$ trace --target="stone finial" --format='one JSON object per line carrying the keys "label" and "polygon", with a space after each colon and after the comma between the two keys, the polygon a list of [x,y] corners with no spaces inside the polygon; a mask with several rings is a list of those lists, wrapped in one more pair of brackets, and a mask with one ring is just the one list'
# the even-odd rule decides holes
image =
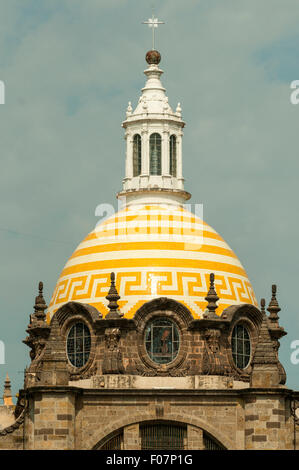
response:
{"label": "stone finial", "polygon": [[265,310],[265,300],[266,299],[262,298],[260,303],[261,307],[261,311],[263,315],[264,314],[266,313]]}
{"label": "stone finial", "polygon": [[46,321],[46,316],[45,311],[47,308],[47,306],[43,296],[43,283],[39,282],[38,288],[39,292],[35,299],[34,309],[34,313],[30,315],[30,321],[28,327],[26,331],[28,335],[23,342],[25,344],[31,349],[30,353],[30,357],[32,361],[38,357],[41,353],[44,347],[50,331],[50,327]]}
{"label": "stone finial", "polygon": [[257,343],[252,362],[251,387],[263,388],[274,387],[278,386],[280,381],[277,356],[275,351],[268,327],[268,320],[265,312],[264,311]]}
{"label": "stone finial", "polygon": [[179,116],[181,116],[182,112],[181,104],[179,102],[176,109],[176,114]]}
{"label": "stone finial", "polygon": [[217,295],[214,285],[214,280],[215,278],[214,273],[210,273],[210,287],[207,295],[204,299],[208,302],[207,309],[207,317],[211,318],[212,317],[218,317],[215,312],[218,307],[217,304],[218,299],[219,301],[219,297]]}
{"label": "stone finial", "polygon": [[41,320],[45,320],[46,316],[47,315],[43,312],[47,309],[47,306],[43,296],[43,282],[40,281],[38,286],[39,292],[38,296],[35,298],[34,313],[36,319]]}
{"label": "stone finial", "polygon": [[267,309],[270,314],[269,316],[269,320],[274,323],[278,323],[279,318],[278,313],[281,310],[279,306],[278,302],[276,298],[277,287],[274,283],[272,286],[272,297],[270,301],[269,305]]}
{"label": "stone finial", "polygon": [[269,332],[267,321],[267,317],[264,312],[262,323],[260,328],[258,340],[256,348],[253,359],[252,364],[264,364],[271,363],[276,364],[277,360],[274,349],[273,345],[273,341],[271,339]]}
{"label": "stone finial", "polygon": [[119,310],[118,301],[120,297],[116,288],[115,283],[115,273],[111,271],[110,280],[111,278],[111,283],[110,288],[108,294],[106,298],[109,302],[108,307],[110,311],[109,312],[106,316],[107,319],[118,319],[122,317],[122,315]]}
{"label": "stone finial", "polygon": [[6,378],[4,384],[4,391],[3,398],[4,404],[5,406],[9,406],[13,405],[11,389],[11,382],[7,372]]}
{"label": "stone finial", "polygon": [[132,106],[130,101],[129,100],[128,105],[126,112],[126,115],[127,117],[131,115],[133,110]]}

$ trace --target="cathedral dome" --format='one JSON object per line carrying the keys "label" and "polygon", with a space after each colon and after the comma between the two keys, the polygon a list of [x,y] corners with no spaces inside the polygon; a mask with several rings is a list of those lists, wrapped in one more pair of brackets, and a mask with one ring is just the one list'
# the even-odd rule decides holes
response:
{"label": "cathedral dome", "polygon": [[66,302],[74,301],[92,305],[105,316],[108,311],[106,297],[110,284],[110,272],[116,271],[116,284],[120,297],[119,305],[125,318],[132,318],[139,307],[150,300],[161,297],[169,297],[186,306],[195,318],[201,318],[207,306],[205,299],[209,288],[209,273],[215,272],[215,287],[220,298],[217,311],[218,316],[227,306],[245,303],[257,305],[253,290],[244,268],[234,253],[218,233],[199,218],[181,206],[168,204],[154,204],[150,205],[133,203],[98,225],[81,243],[67,262],[58,281],[49,306],[49,317]]}
{"label": "cathedral dome", "polygon": [[237,257],[217,232],[188,210],[186,203],[190,195],[184,188],[184,180],[182,170],[182,137],[185,124],[182,118],[182,109],[179,103],[174,113],[170,105],[160,78],[163,71],[159,68],[160,54],[154,49],[147,54],[148,68],[144,71],[147,81],[134,111],[130,101],[126,113],[126,119],[122,124],[125,131],[126,151],[125,176],[122,190],[117,194],[123,205],[119,212],[101,223],[83,240],[66,264],[57,283],[49,308],[49,318],[65,303],[72,301],[93,305],[104,317],[108,311],[106,298],[110,284],[110,272],[116,272],[116,286],[120,296],[119,307],[126,318],[131,318],[143,304],[159,297],[169,297],[186,306],[195,318],[201,318],[207,306],[205,298],[209,289],[209,275],[215,273],[215,285],[219,298],[217,314],[221,314],[224,308],[234,304],[256,304],[254,293],[245,271]]}

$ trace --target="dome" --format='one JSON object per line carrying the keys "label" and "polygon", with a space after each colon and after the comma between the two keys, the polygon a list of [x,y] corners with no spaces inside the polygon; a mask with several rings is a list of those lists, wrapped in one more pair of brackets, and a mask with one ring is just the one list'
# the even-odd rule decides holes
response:
{"label": "dome", "polygon": [[215,285],[219,299],[217,312],[218,316],[227,306],[245,303],[257,305],[253,290],[244,268],[234,253],[218,233],[199,218],[181,206],[168,204],[132,204],[98,225],[80,244],[66,264],[59,278],[50,303],[48,312],[49,318],[66,302],[74,301],[92,305],[104,316],[108,313],[106,296],[110,285],[110,274],[113,270],[116,275],[116,284],[120,297],[119,305],[125,318],[133,318],[136,311],[145,303],[155,298],[168,297],[177,301],[186,306],[195,318],[201,318],[207,306],[205,299],[209,288],[209,273],[215,273]]}

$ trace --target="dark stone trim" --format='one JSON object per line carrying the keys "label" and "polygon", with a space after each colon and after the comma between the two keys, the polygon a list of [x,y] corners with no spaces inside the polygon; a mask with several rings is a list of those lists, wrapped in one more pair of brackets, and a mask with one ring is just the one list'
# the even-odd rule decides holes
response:
{"label": "dark stone trim", "polygon": [[193,321],[193,317],[190,312],[185,306],[178,302],[172,299],[165,297],[162,297],[155,299],[144,304],[136,311],[134,318],[135,322],[138,324],[145,321],[146,317],[151,313],[158,311],[171,311],[178,314],[180,316],[187,326]]}
{"label": "dark stone trim", "polygon": [[118,328],[130,330],[136,330],[137,326],[135,321],[131,319],[119,318],[121,319],[108,319],[104,318],[106,319],[101,319],[97,320],[95,325],[97,331],[103,330],[107,328]]}
{"label": "dark stone trim", "polygon": [[252,441],[259,442],[266,442],[267,440],[267,436],[265,435],[253,435],[252,437]]}
{"label": "dark stone trim", "polygon": [[101,316],[100,312],[95,308],[88,304],[81,303],[72,301],[65,304],[56,311],[51,320],[51,325],[55,316],[58,321],[60,328],[64,324],[66,320],[75,315],[85,315],[89,317],[91,322],[95,323]]}
{"label": "dark stone trim", "polygon": [[192,321],[189,325],[188,329],[191,330],[203,330],[207,328],[216,328],[222,330],[226,328],[229,328],[230,324],[229,320],[224,320],[219,317],[219,319],[209,320],[211,319],[196,319]]}

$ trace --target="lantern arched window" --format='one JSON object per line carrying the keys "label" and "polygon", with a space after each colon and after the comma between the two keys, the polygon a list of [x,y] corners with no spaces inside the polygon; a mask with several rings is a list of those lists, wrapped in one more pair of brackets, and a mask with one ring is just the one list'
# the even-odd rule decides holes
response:
{"label": "lantern arched window", "polygon": [[175,135],[171,135],[169,141],[169,171],[170,175],[176,177],[177,175],[177,163],[176,144],[176,137]]}
{"label": "lantern arched window", "polygon": [[152,133],[150,137],[149,148],[150,146],[150,175],[161,175],[161,138],[160,134],[156,133]]}
{"label": "lantern arched window", "polygon": [[135,134],[133,140],[133,176],[135,177],[140,175],[141,173],[141,166],[142,154],[141,141],[141,137],[139,134]]}

